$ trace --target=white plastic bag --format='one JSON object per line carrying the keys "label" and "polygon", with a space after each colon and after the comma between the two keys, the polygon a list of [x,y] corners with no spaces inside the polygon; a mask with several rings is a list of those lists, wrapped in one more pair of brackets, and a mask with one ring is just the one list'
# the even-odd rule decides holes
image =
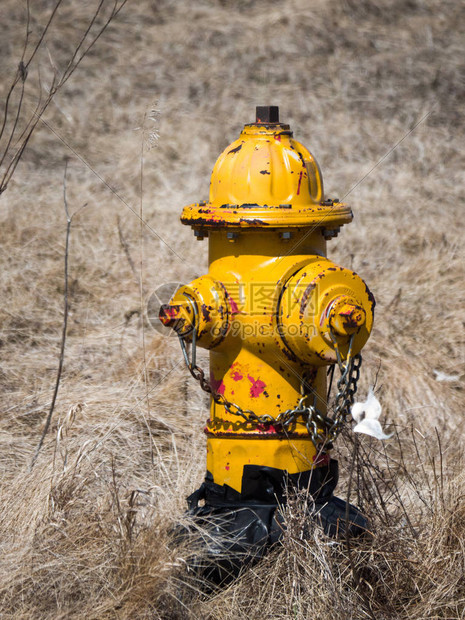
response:
{"label": "white plastic bag", "polygon": [[368,393],[366,401],[362,402],[355,402],[351,408],[351,413],[354,420],[357,424],[353,429],[354,432],[366,434],[381,440],[390,438],[393,434],[386,435],[383,430],[379,421],[382,410],[381,405],[374,393],[373,388],[370,387]]}

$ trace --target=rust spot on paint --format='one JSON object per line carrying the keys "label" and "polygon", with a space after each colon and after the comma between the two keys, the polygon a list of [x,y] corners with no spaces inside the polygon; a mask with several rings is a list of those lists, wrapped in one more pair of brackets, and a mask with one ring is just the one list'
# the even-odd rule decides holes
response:
{"label": "rust spot on paint", "polygon": [[268,174],[268,175],[272,174],[269,172],[271,171],[263,170],[259,172],[261,173],[260,174],[264,175]]}
{"label": "rust spot on paint", "polygon": [[299,195],[300,193],[301,184],[303,173],[303,171],[301,171],[300,170],[298,183],[297,190],[296,194]]}
{"label": "rust spot on paint", "polygon": [[205,322],[207,322],[207,323],[211,321],[211,316],[210,314],[211,306],[207,306],[206,304],[202,304],[201,307],[201,311]]}
{"label": "rust spot on paint", "polygon": [[371,308],[373,315],[374,313],[374,308],[375,310],[376,302],[374,296],[366,284],[365,285],[366,293],[367,293],[369,300],[371,304]]}
{"label": "rust spot on paint", "polygon": [[315,287],[315,284],[311,283],[306,289],[303,294],[302,297],[300,305],[299,315],[300,319],[302,319],[305,311],[308,300]]}
{"label": "rust spot on paint", "polygon": [[236,153],[240,150],[241,150],[242,146],[242,144],[241,144],[235,148],[230,150],[227,154],[231,154]]}
{"label": "rust spot on paint", "polygon": [[[252,219],[246,218],[240,218],[240,222],[242,223],[243,222],[248,225],[253,226],[261,227],[262,226],[268,226],[269,224],[270,223],[266,222],[263,221],[258,218],[250,218]],[[264,207],[267,205],[263,205]]]}
{"label": "rust spot on paint", "polygon": [[[280,350],[284,353],[284,354],[290,361],[297,362],[297,358],[293,352],[289,349],[286,347],[285,347]],[[290,373],[285,373],[286,375],[290,377],[291,376]]]}
{"label": "rust spot on paint", "polygon": [[189,225],[194,228],[207,224],[211,228],[219,228],[224,226],[224,220],[219,218],[207,217],[199,217],[197,218],[181,218],[181,222],[185,224]]}

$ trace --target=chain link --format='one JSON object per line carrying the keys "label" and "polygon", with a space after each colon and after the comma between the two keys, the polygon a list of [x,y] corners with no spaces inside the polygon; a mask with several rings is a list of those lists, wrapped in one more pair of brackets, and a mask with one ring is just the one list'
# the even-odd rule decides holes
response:
{"label": "chain link", "polygon": [[[194,322],[192,333],[191,360],[188,354],[185,339],[186,335],[178,334],[182,352],[187,368],[194,379],[199,382],[201,389],[210,395],[214,402],[223,406],[229,414],[242,418],[245,422],[257,425],[273,425],[282,428],[284,432],[292,432],[299,420],[305,425],[314,445],[320,447],[322,443],[328,448],[349,421],[359,378],[362,359],[360,354],[352,356],[353,335],[350,339],[348,352],[345,362],[343,362],[335,336],[330,332],[335,348],[338,366],[342,375],[337,383],[337,392],[333,407],[333,415],[329,416],[320,412],[316,405],[317,394],[309,392],[305,374],[301,380],[301,397],[296,407],[282,412],[275,417],[267,414],[259,415],[249,409],[245,409],[230,401],[214,390],[209,380],[205,376],[205,372],[196,363],[196,346],[198,323],[198,311],[195,302],[189,295],[185,294],[193,310]],[[307,399],[313,396],[313,402],[310,406],[305,404]]]}

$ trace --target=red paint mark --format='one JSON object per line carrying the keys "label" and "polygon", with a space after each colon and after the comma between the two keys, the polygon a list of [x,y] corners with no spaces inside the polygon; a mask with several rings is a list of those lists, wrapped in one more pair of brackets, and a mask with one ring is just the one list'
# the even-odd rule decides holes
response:
{"label": "red paint mark", "polygon": [[250,390],[250,395],[252,398],[256,398],[260,396],[263,392],[266,386],[266,385],[263,381],[259,379],[255,380],[252,376],[248,375],[248,379],[252,384]]}
{"label": "red paint mark", "polygon": [[232,316],[233,316],[240,313],[238,312],[240,312],[236,303],[231,297],[229,297],[229,301],[231,309]]}
{"label": "red paint mark", "polygon": [[225,470],[229,471],[230,468],[227,464],[225,467]]}
{"label": "red paint mark", "polygon": [[239,381],[243,379],[243,375],[238,371],[236,370],[231,374],[231,378],[235,381]]}
{"label": "red paint mark", "polygon": [[278,140],[276,141],[281,142],[281,135],[279,134],[275,134],[274,136],[275,140]]}
{"label": "red paint mark", "polygon": [[216,380],[212,372],[210,372],[210,381],[213,391],[218,394],[223,395],[225,390],[225,386],[222,380]]}
{"label": "red paint mark", "polygon": [[299,174],[299,177],[297,191],[297,195],[301,194],[300,193],[301,182],[303,174],[303,172],[302,170]]}
{"label": "red paint mark", "polygon": [[163,309],[164,313],[168,315],[169,317],[174,318],[176,315],[176,309],[170,306],[164,306]]}
{"label": "red paint mark", "polygon": [[257,427],[257,431],[258,429],[261,433],[268,434],[279,435],[280,433],[280,427],[275,426],[271,424],[267,425],[262,424],[258,424]]}

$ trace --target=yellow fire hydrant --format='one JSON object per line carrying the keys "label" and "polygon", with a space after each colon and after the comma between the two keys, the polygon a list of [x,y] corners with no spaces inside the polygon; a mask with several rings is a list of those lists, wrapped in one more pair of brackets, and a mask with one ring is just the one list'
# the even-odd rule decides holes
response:
{"label": "yellow fire hydrant", "polygon": [[[236,507],[239,513],[229,531],[247,531],[257,543],[250,530],[258,527],[252,516],[243,517],[249,506],[274,507],[285,500],[285,487],[308,488],[314,499],[321,501],[320,519],[329,533],[333,535],[345,519],[346,505],[331,494],[337,481],[337,464],[330,459],[330,447],[350,414],[361,359],[359,353],[369,337],[373,321],[374,299],[364,281],[355,272],[337,265],[326,257],[326,241],[336,236],[342,225],[352,221],[352,209],[337,200],[325,200],[321,171],[311,153],[295,139],[288,125],[279,122],[278,107],[258,107],[256,122],[246,125],[238,139],[226,148],[215,163],[211,179],[209,200],[184,207],[181,222],[192,227],[197,238],[209,240],[209,273],[180,288],[160,311],[161,322],[177,331],[190,372],[211,395],[210,417],[207,422],[207,478],[201,489],[189,499],[193,511],[205,515]],[[334,409],[330,412],[326,401],[328,367],[342,370]],[[210,350],[210,371],[208,379],[196,361],[196,346]],[[351,506],[351,526],[363,528],[365,519]],[[268,535],[273,531],[271,508],[261,520]],[[202,496],[206,501],[204,508],[196,505]]]}

